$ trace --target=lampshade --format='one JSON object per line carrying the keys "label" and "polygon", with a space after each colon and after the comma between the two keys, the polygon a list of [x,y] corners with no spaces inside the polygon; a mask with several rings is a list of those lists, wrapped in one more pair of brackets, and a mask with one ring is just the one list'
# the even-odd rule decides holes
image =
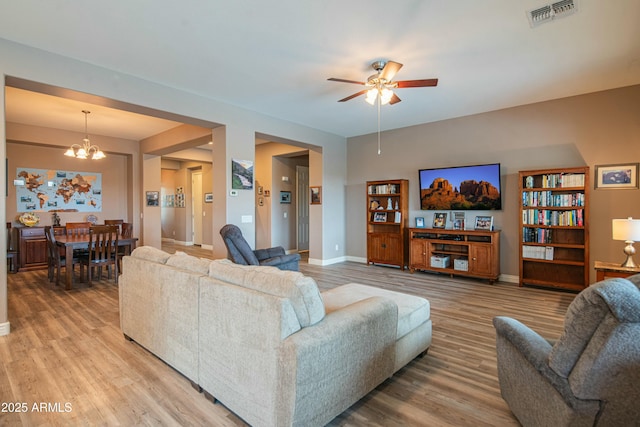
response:
{"label": "lampshade", "polygon": [[640,241],[640,219],[633,219],[630,217],[626,219],[612,219],[612,234],[614,240],[631,241],[635,242]]}

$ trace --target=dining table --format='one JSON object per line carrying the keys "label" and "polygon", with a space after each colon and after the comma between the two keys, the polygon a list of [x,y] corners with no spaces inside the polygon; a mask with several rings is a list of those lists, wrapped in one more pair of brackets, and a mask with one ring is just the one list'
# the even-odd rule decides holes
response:
{"label": "dining table", "polygon": [[[83,235],[61,235],[55,236],[57,246],[65,249],[66,260],[73,260],[73,250],[88,249],[90,237],[87,233]],[[134,237],[124,237],[120,235],[118,238],[118,246],[128,247],[129,249],[127,253],[130,253],[135,247],[138,238]],[[65,269],[65,290],[71,290],[72,286],[73,270],[72,265],[68,265]]]}

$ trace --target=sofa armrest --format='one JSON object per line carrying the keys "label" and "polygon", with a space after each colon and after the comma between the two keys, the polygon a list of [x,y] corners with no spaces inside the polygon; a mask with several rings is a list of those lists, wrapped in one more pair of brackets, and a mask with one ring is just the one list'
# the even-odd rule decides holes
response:
{"label": "sofa armrest", "polygon": [[288,420],[295,425],[324,425],[365,395],[393,374],[395,357],[395,346],[397,323],[397,306],[391,300],[379,297],[372,297],[347,306],[329,314],[320,322],[315,325],[304,328],[286,339],[279,358],[280,382],[278,395],[282,396],[278,404],[279,420],[286,419],[286,414],[293,412],[293,419]]}

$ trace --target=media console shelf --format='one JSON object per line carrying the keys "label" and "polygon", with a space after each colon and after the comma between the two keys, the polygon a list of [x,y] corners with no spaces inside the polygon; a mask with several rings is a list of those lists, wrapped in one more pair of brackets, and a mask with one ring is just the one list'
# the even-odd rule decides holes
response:
{"label": "media console shelf", "polygon": [[498,279],[500,255],[499,249],[500,231],[431,229],[423,228],[409,228],[409,269],[412,274],[416,270],[438,272],[453,275],[467,276],[488,279],[491,284]]}

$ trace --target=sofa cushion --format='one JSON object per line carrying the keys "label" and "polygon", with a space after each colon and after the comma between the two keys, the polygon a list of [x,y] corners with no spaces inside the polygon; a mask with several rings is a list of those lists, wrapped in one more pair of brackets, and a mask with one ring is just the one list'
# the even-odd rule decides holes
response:
{"label": "sofa cushion", "polygon": [[172,255],[168,253],[154,247],[150,246],[140,246],[132,251],[131,256],[138,258],[147,260],[158,263],[165,264],[168,258]]}
{"label": "sofa cushion", "polygon": [[166,265],[180,268],[186,270],[192,271],[201,274],[207,275],[209,271],[211,260],[207,259],[203,259],[192,256],[180,251],[176,251],[176,253],[170,256],[166,261]]}
{"label": "sofa cushion", "polygon": [[324,318],[325,310],[321,295],[315,281],[299,272],[291,271],[284,271],[274,267],[264,266],[248,266],[236,264],[226,259],[212,261],[209,268],[209,276],[223,281],[276,296],[289,299],[298,318],[301,327],[311,326]]}
{"label": "sofa cushion", "polygon": [[353,303],[375,296],[387,298],[393,301],[398,307],[398,318],[397,335],[396,339],[400,339],[426,321],[430,319],[430,307],[429,302],[425,299],[420,297],[387,290],[360,284],[350,283],[321,293],[325,306],[326,313],[330,313]]}

